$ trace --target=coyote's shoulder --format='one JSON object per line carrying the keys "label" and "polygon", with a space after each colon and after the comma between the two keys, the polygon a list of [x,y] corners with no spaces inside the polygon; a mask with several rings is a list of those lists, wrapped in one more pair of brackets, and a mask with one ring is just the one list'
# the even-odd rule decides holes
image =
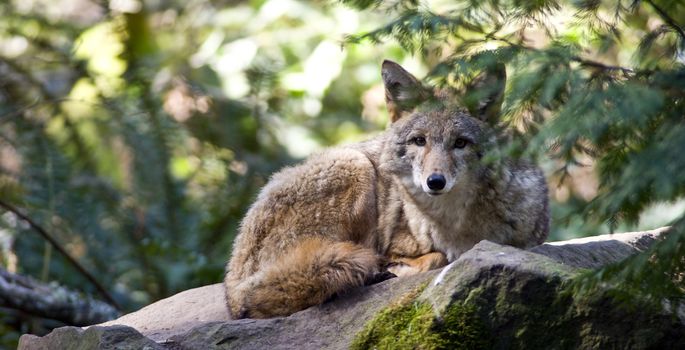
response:
{"label": "coyote's shoulder", "polygon": [[483,163],[482,158],[494,144],[496,137],[491,124],[495,123],[501,89],[494,89],[469,112],[443,93],[433,94],[397,64],[387,61],[383,64],[383,76],[392,124],[387,131],[366,142],[326,150],[293,167],[286,168],[275,174],[263,189],[243,220],[227,269],[225,281],[229,311],[233,317],[268,317],[288,314],[322,302],[339,292],[371,282],[388,270],[398,275],[414,273],[441,266],[454,259],[482,239],[523,247],[539,244],[546,238],[549,224],[546,183],[541,171],[533,165],[522,161],[504,160],[495,165]]}

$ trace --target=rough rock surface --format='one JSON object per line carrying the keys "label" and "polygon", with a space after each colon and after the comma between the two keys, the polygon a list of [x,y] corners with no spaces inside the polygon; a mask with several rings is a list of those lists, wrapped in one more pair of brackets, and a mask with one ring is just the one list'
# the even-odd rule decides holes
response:
{"label": "rough rock surface", "polygon": [[138,311],[123,316],[115,320],[99,324],[98,326],[126,325],[134,328],[152,340],[159,342],[166,340],[173,335],[182,333],[199,324],[217,321],[228,321],[229,317],[225,305],[224,288],[222,284],[215,284],[185,291],[147,306]]}
{"label": "rough rock surface", "polygon": [[526,251],[483,241],[445,268],[406,278],[396,278],[371,286],[357,289],[321,305],[304,310],[288,317],[262,320],[228,320],[222,287],[218,284],[185,291],[113,321],[87,328],[63,327],[43,337],[23,335],[18,349],[264,349],[337,349],[378,347],[467,348],[668,348],[685,343],[685,325],[677,317],[638,305],[632,309],[618,306],[609,296],[598,296],[592,299],[577,300],[560,292],[562,283],[583,268],[601,267],[646,249],[666,231],[660,230],[600,236],[545,244]]}

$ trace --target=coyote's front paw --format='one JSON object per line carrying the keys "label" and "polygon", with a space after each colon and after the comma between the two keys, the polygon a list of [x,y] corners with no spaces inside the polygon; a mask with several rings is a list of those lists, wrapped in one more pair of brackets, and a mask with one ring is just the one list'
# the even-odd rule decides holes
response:
{"label": "coyote's front paw", "polygon": [[399,277],[411,275],[445,266],[448,262],[444,254],[440,252],[432,252],[413,258],[401,257],[397,258],[393,258],[387,268],[387,270]]}
{"label": "coyote's front paw", "polygon": [[402,277],[416,274],[422,272],[419,268],[407,264],[403,262],[393,262],[388,265],[387,270],[398,277]]}

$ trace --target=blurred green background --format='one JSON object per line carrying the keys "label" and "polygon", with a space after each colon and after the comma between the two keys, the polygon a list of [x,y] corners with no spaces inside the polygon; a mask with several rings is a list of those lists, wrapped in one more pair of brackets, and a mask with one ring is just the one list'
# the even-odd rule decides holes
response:
{"label": "blurred green background", "polygon": [[[387,121],[379,64],[388,57],[422,78],[444,56],[439,53],[413,54],[394,42],[345,43],[346,35],[371,31],[389,21],[384,11],[360,11],[334,2],[282,0],[254,1],[216,0],[163,1],[113,0],[11,0],[0,3],[0,199],[17,207],[46,230],[108,289],[126,312],[192,287],[220,282],[241,217],[271,173],[325,147],[364,139],[385,128]],[[28,225],[11,212],[0,210],[0,259],[4,270],[58,283],[97,297],[96,289]],[[609,232],[607,222],[587,222],[579,212],[596,196],[599,184],[592,158],[586,156],[563,177],[556,170],[564,164],[550,157],[540,160],[549,178],[554,217],[550,241]],[[0,308],[0,336],[9,347],[20,333],[45,331],[47,326],[20,312]],[[619,230],[656,228],[683,214],[683,201],[648,207],[637,224],[619,226]],[[622,44],[595,57],[611,63],[623,63],[641,34],[628,32]],[[584,41],[582,28],[564,25],[562,12],[558,28],[566,37]],[[447,2],[435,1],[438,9]]]}

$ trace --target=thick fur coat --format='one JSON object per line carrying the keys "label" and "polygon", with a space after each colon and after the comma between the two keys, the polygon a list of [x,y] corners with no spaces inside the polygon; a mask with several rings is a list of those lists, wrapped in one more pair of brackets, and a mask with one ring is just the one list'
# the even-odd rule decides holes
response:
{"label": "thick fur coat", "polygon": [[[372,282],[388,270],[399,276],[425,271],[445,265],[483,239],[524,248],[542,243],[547,237],[549,222],[547,187],[541,169],[523,161],[503,160],[497,164],[485,164],[483,157],[496,140],[493,124],[497,122],[502,89],[496,88],[476,102],[471,110],[459,106],[459,98],[426,90],[419,81],[397,64],[385,60],[382,69],[387,101],[392,123],[386,132],[371,140],[353,145],[331,149],[311,157],[302,164],[284,169],[272,177],[244,218],[227,267],[225,282],[229,313],[235,318],[261,318],[286,315],[323,302],[340,292]],[[504,83],[487,77],[479,81],[499,88]]]}

